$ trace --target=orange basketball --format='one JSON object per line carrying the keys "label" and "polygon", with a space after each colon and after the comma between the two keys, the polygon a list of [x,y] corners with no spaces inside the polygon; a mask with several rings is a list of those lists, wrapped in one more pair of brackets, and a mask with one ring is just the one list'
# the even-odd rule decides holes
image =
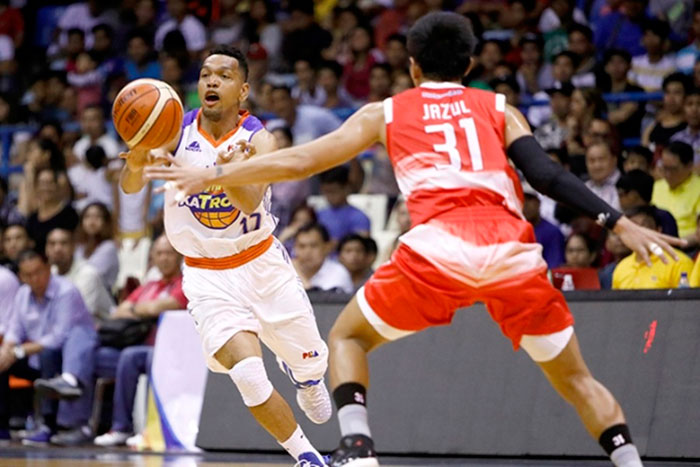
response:
{"label": "orange basketball", "polygon": [[118,94],[114,101],[112,112],[113,121],[117,132],[126,143],[129,148],[152,149],[164,146],[176,137],[182,124],[184,112],[182,104],[178,95],[167,83],[153,79],[138,79],[127,84]]}

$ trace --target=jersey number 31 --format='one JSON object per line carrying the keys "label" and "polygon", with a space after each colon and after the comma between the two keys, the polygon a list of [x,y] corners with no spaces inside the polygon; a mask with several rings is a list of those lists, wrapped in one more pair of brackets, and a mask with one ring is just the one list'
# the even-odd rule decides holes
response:
{"label": "jersey number 31", "polygon": [[[449,164],[436,164],[436,168],[441,169],[449,169],[459,171],[462,169],[462,160],[461,155],[457,147],[457,141],[455,127],[450,123],[433,124],[425,126],[425,132],[428,134],[438,133],[442,132],[444,136],[445,142],[440,144],[433,144],[434,151],[449,154]],[[459,127],[464,130],[469,153],[470,163],[472,171],[476,171],[483,170],[483,161],[474,119],[470,117],[463,118],[458,121]]]}

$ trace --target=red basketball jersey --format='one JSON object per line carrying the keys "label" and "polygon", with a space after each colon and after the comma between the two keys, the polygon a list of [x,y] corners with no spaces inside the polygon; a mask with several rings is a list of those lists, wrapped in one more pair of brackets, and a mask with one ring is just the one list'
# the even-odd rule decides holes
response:
{"label": "red basketball jersey", "polygon": [[509,164],[505,151],[505,95],[466,87],[457,84],[429,82],[385,100],[384,107],[388,151],[400,189],[406,199],[413,226],[421,224],[447,211],[462,207],[483,206],[503,206],[517,216],[521,216],[523,198],[522,191],[517,175]]}

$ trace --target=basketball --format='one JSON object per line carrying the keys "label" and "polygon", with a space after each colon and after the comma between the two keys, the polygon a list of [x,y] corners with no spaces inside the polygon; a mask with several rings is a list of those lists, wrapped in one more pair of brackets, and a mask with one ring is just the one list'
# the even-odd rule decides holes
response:
{"label": "basketball", "polygon": [[131,82],[122,88],[115,99],[112,110],[112,116],[116,131],[125,142],[130,149],[152,149],[162,147],[175,138],[182,124],[184,112],[182,104],[179,97],[172,87],[165,82],[153,79],[139,79]]}

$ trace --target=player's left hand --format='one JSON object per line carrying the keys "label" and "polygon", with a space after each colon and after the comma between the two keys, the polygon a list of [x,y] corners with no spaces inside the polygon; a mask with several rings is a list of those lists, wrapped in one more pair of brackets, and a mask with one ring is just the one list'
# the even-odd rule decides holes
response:
{"label": "player's left hand", "polygon": [[636,224],[623,215],[617,222],[613,230],[619,236],[621,241],[629,248],[637,254],[639,258],[651,268],[651,255],[657,256],[665,265],[669,263],[669,257],[676,261],[678,260],[678,256],[671,245],[682,247],[688,245],[685,240],[667,235],[661,233],[641,226]]}
{"label": "player's left hand", "polygon": [[217,157],[217,166],[231,162],[240,162],[248,159],[256,154],[256,149],[254,144],[244,140],[238,140],[230,151],[220,151]]}
{"label": "player's left hand", "polygon": [[184,199],[188,195],[199,193],[205,190],[211,183],[207,178],[209,174],[209,170],[205,168],[199,168],[182,164],[171,154],[168,153],[164,155],[166,161],[170,163],[170,166],[150,166],[145,168],[144,174],[148,180],[165,180],[166,184],[161,187],[160,191],[164,191],[173,189],[176,190],[175,201],[178,202]]}

